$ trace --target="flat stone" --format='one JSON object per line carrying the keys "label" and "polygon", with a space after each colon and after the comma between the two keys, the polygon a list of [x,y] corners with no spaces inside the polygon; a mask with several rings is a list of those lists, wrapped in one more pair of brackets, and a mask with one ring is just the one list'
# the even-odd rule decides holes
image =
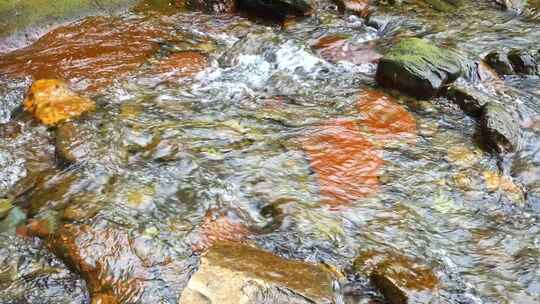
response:
{"label": "flat stone", "polygon": [[201,264],[198,271],[191,278],[178,303],[206,304],[277,303],[306,303],[334,303],[332,288],[333,274],[322,266],[298,261],[287,260],[253,247],[236,243],[222,241],[216,243],[201,256]]}

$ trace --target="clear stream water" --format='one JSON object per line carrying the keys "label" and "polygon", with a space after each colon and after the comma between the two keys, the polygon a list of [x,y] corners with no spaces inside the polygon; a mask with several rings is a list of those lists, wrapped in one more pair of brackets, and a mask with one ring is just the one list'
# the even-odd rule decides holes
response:
{"label": "clear stream water", "polygon": [[[417,100],[378,88],[374,81],[375,64],[361,58],[383,52],[401,36],[420,36],[452,49],[475,61],[490,51],[513,47],[540,49],[540,21],[533,13],[520,16],[502,11],[488,1],[468,1],[451,13],[440,13],[418,2],[378,7],[375,12],[389,21],[383,31],[367,26],[362,18],[338,12],[333,5],[322,2],[315,16],[281,26],[238,16],[210,16],[199,13],[144,9],[124,13],[119,17],[90,17],[42,39],[46,41],[0,56],[0,197],[8,197],[31,218],[61,218],[66,223],[83,225],[98,236],[78,240],[83,252],[101,251],[111,240],[99,232],[111,231],[117,247],[123,243],[116,233],[127,236],[132,252],[109,258],[105,269],[113,281],[127,280],[137,266],[133,253],[151,264],[143,276],[151,286],[143,293],[126,293],[125,302],[173,303],[197,265],[197,251],[216,234],[226,239],[245,238],[284,257],[326,263],[346,271],[358,253],[367,249],[392,250],[421,259],[439,277],[439,303],[539,303],[540,295],[540,77],[516,75],[480,89],[491,90],[502,99],[519,106],[524,131],[523,150],[502,160],[480,145],[476,122],[445,98]],[[89,303],[88,285],[40,240],[6,233],[0,235],[0,303]],[[98,103],[96,112],[70,124],[75,143],[83,149],[74,165],[61,160],[54,148],[59,132],[41,125],[19,108],[32,77],[63,77]],[[172,54],[187,51],[205,55],[182,62],[194,70],[181,77],[153,68]],[[351,277],[343,290],[358,289],[359,301],[381,298],[365,284],[365,278]],[[340,50],[316,48],[318,40],[335,35],[348,38]],[[224,225],[216,228],[207,222],[224,218]],[[165,259],[173,260],[174,270],[159,263]]]}

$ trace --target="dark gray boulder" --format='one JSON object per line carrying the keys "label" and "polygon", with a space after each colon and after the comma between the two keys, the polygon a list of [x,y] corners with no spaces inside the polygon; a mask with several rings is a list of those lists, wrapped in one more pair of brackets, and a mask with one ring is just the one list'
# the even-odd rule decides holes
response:
{"label": "dark gray boulder", "polygon": [[443,89],[447,85],[453,82],[459,77],[462,71],[462,66],[460,61],[455,54],[445,49],[440,48],[422,39],[416,38],[410,38],[402,40],[385,54],[379,63],[376,74],[376,79],[378,83],[384,87],[397,89],[409,95],[420,98],[429,98],[438,95]]}
{"label": "dark gray boulder", "polygon": [[487,143],[499,153],[513,152],[519,149],[521,136],[521,131],[517,115],[515,112],[502,106],[502,105],[494,102],[490,102],[483,107],[480,119],[480,124],[482,132]]}
{"label": "dark gray boulder", "polygon": [[500,52],[496,51],[492,51],[487,55],[486,56],[484,60],[488,65],[501,75],[511,75],[515,72],[507,56],[504,54]]}
{"label": "dark gray boulder", "polygon": [[304,16],[311,15],[314,9],[314,4],[312,0],[237,0],[237,8],[260,15],[279,18],[284,18],[288,16]]}
{"label": "dark gray boulder", "polygon": [[461,84],[454,84],[449,87],[447,92],[447,96],[458,105],[466,114],[476,118],[480,117],[482,113],[483,107],[490,102],[491,98],[481,91],[472,86]]}
{"label": "dark gray boulder", "polygon": [[512,66],[515,72],[519,74],[530,75],[534,75],[538,74],[538,65],[536,60],[531,53],[525,50],[513,49],[508,54],[508,59]]}

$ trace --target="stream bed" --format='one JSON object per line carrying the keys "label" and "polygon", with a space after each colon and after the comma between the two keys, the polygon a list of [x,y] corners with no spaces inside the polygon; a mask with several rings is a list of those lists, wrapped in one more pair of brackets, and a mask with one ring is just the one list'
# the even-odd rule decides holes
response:
{"label": "stream bed", "polygon": [[[498,153],[485,145],[479,122],[444,95],[418,99],[378,85],[375,79],[379,59],[401,39],[417,36],[458,54],[464,61],[477,63],[489,53],[517,48],[540,52],[540,16],[533,8],[517,14],[487,0],[465,0],[450,10],[438,10],[422,0],[370,4],[370,17],[341,10],[334,2],[317,0],[312,15],[277,21],[243,12],[214,14],[176,7],[175,2],[144,1],[124,11],[83,17],[46,28],[28,30],[40,38],[11,38],[0,52],[0,303],[179,303],[204,254],[216,243],[236,244],[246,253],[245,243],[288,260],[320,265],[334,274],[332,298],[305,303],[395,303],[359,260],[375,252],[407,258],[422,278],[404,286],[413,291],[405,303],[540,303],[540,75],[509,75],[488,83],[465,77],[457,82],[473,82],[475,89],[515,106],[519,111],[520,148],[512,153]],[[35,119],[23,103],[33,82],[40,79],[59,79],[96,104],[92,111],[54,125]],[[277,300],[264,294],[253,303],[302,303],[307,300]],[[402,258],[389,259],[407,268]],[[302,272],[287,263],[301,279]],[[314,284],[309,274],[304,285]],[[238,256],[228,262],[243,263]]]}

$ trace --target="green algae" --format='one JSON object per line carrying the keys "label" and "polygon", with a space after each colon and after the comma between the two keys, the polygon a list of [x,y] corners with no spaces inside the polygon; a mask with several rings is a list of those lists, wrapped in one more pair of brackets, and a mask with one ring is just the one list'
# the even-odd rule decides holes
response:
{"label": "green algae", "polygon": [[446,67],[451,68],[460,67],[460,64],[455,55],[451,52],[431,44],[425,40],[418,38],[408,38],[402,40],[386,54],[385,53],[384,59],[400,62],[411,67],[422,67],[427,64],[430,64],[434,66]]}
{"label": "green algae", "polygon": [[417,38],[407,38],[400,41],[386,53],[379,63],[376,76],[377,82],[385,87],[396,88],[412,96],[423,98],[427,98],[432,97],[438,94],[442,87],[454,81],[461,75],[463,68],[458,56],[451,51],[443,49],[431,44],[425,40]]}

